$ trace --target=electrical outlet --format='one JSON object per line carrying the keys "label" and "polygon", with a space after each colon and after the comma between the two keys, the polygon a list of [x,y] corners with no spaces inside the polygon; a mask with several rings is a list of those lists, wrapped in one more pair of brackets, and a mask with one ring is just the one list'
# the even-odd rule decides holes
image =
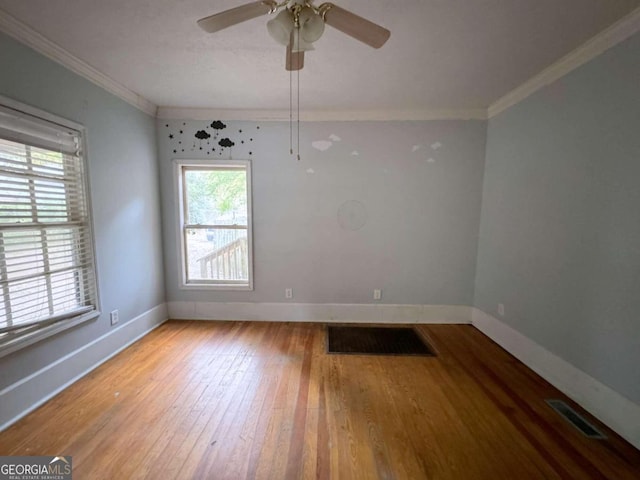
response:
{"label": "electrical outlet", "polygon": [[292,289],[290,288],[286,288],[285,291],[285,298],[290,299],[292,298]]}
{"label": "electrical outlet", "polygon": [[110,315],[111,325],[116,325],[119,321],[119,312],[118,310],[114,310],[110,312]]}
{"label": "electrical outlet", "polygon": [[504,304],[500,303],[499,305],[498,303],[498,313],[500,316],[504,316],[505,315],[505,311]]}
{"label": "electrical outlet", "polygon": [[374,289],[374,291],[373,296],[374,300],[380,300],[381,298],[381,290],[379,289]]}

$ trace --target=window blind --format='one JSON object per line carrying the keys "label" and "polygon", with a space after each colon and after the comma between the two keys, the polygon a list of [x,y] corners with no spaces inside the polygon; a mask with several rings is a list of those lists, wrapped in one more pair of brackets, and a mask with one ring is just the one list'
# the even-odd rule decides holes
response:
{"label": "window blind", "polygon": [[13,109],[0,106],[0,343],[5,336],[32,332],[54,323],[97,310],[97,296],[92,237],[82,147],[82,136],[80,132],[27,114]]}

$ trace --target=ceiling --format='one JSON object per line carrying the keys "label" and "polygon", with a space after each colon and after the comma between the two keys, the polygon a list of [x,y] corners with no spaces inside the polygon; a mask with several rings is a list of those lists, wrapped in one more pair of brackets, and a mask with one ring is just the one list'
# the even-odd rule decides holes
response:
{"label": "ceiling", "polygon": [[[377,51],[329,27],[305,58],[305,67],[300,74],[301,108],[308,110],[454,110],[485,108],[639,6],[640,0],[333,0],[337,4],[386,27],[392,32],[390,40]],[[197,28],[195,20],[250,1],[244,0],[0,0],[0,8],[80,59],[158,106],[193,108],[244,109],[287,109],[289,105],[289,73],[284,70],[285,50],[268,36],[265,25],[268,17],[261,17],[210,35]]]}

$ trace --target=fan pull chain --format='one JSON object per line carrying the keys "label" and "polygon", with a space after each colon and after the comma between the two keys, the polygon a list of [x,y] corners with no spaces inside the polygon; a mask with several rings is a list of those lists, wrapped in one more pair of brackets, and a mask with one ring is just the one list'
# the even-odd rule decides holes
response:
{"label": "fan pull chain", "polygon": [[[293,57],[292,47],[288,49],[288,57],[290,69],[289,68],[290,84],[290,126],[289,124],[290,130],[290,155],[293,155],[293,77],[292,79],[293,73],[291,67],[292,67]],[[290,39],[293,40],[293,32]],[[290,43],[293,44],[292,40]]]}
{"label": "fan pull chain", "polygon": [[[297,160],[300,161],[300,67],[297,70]],[[299,39],[300,30],[298,27],[297,31],[298,41],[298,45],[300,44]]]}
{"label": "fan pull chain", "polygon": [[297,160],[300,161],[300,69],[297,72]]}

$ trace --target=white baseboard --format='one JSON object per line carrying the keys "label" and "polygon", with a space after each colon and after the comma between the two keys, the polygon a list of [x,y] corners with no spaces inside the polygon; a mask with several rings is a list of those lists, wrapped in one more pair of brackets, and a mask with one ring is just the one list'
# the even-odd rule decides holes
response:
{"label": "white baseboard", "polygon": [[168,302],[169,319],[209,320],[262,321],[326,322],[345,323],[409,323],[471,324],[472,307],[444,305],[404,305],[382,304],[315,304],[293,303],[189,302]]}
{"label": "white baseboard", "polygon": [[99,366],[167,320],[167,306],[163,303],[134,318],[130,321],[61,358],[55,362],[3,389],[0,393],[0,403],[3,407],[0,411],[0,432],[5,429]]}
{"label": "white baseboard", "polygon": [[493,340],[554,386],[560,390],[640,450],[640,406],[629,400],[607,386],[541,346],[506,324],[476,308],[472,308],[472,325]]}

